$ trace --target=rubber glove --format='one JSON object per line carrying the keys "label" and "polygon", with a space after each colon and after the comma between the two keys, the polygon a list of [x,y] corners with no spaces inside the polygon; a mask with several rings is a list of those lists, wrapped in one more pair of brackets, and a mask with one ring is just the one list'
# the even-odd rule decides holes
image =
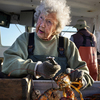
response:
{"label": "rubber glove", "polygon": [[46,79],[53,78],[56,74],[61,68],[62,67],[58,64],[57,63],[53,58],[47,58],[50,60],[46,61],[45,61],[41,64],[37,65],[37,70],[36,70],[38,75],[42,76]]}

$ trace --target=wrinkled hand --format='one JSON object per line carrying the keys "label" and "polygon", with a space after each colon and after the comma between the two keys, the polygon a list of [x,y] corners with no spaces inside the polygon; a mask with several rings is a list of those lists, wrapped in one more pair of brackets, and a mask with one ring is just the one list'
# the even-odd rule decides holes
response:
{"label": "wrinkled hand", "polygon": [[54,59],[49,59],[48,61],[44,61],[43,63],[38,65],[37,68],[37,75],[38,73],[41,77],[42,76],[47,79],[54,77],[56,74],[61,68],[62,67],[58,64],[57,63]]}
{"label": "wrinkled hand", "polygon": [[71,81],[76,81],[80,79],[83,79],[84,72],[78,69],[76,70],[69,68],[66,69],[66,74],[69,74],[71,78]]}

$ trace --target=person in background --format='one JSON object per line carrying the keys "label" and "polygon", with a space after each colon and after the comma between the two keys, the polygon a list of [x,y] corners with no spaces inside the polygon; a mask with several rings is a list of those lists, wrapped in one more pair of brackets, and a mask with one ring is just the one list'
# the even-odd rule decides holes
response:
{"label": "person in background", "polygon": [[97,81],[98,77],[98,72],[97,57],[97,48],[96,50],[97,46],[96,36],[90,32],[87,28],[89,28],[89,26],[88,26],[86,21],[82,19],[79,19],[74,27],[77,29],[77,33],[72,35],[70,39],[72,41],[73,41],[79,50],[82,60],[86,61],[88,68],[89,68],[90,74],[95,81]]}
{"label": "person in background", "polygon": [[[92,86],[93,82],[94,82],[92,78],[89,74],[89,71],[87,66],[85,62],[83,61],[82,60],[80,56],[77,48],[74,43],[67,38],[64,38],[60,36],[59,35],[64,27],[69,24],[70,24],[70,8],[67,4],[66,0],[44,0],[39,4],[41,5],[37,6],[36,11],[34,14],[34,18],[36,22],[36,32],[32,33],[30,33],[26,32],[19,36],[10,48],[4,52],[4,60],[2,68],[2,72],[8,74],[11,72],[11,74],[9,75],[16,77],[21,77],[24,75],[30,74],[34,76],[34,79],[48,79],[53,78],[63,72],[69,74],[71,78],[71,81],[76,81],[79,79],[81,79],[83,84],[82,90],[83,89],[89,86]],[[32,45],[29,44],[33,43],[32,44]]]}

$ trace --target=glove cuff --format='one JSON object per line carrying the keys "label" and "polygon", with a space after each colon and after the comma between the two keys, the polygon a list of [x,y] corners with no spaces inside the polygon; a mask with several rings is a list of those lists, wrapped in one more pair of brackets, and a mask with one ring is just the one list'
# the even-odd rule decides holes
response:
{"label": "glove cuff", "polygon": [[40,61],[38,61],[35,66],[34,71],[34,75],[37,79],[41,77],[40,75],[37,75],[37,67],[40,63],[41,64],[43,63]]}
{"label": "glove cuff", "polygon": [[87,82],[85,78],[83,76],[82,81],[82,83],[83,85],[81,89],[82,90],[86,88],[87,86]]}

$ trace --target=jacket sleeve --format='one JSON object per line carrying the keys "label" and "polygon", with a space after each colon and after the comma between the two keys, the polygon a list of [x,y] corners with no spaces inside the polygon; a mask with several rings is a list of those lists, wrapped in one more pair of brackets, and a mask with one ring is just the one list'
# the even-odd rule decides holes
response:
{"label": "jacket sleeve", "polygon": [[75,44],[73,43],[75,42],[73,42],[68,39],[66,39],[65,42],[65,49],[66,51],[65,52],[68,62],[69,67],[73,69],[79,69],[83,71],[84,71],[84,77],[87,83],[86,87],[91,86],[92,86],[92,85],[94,81],[90,75],[89,74],[89,70],[87,66],[86,62],[82,61],[81,57],[80,56],[79,52]]}
{"label": "jacket sleeve", "polygon": [[34,74],[34,69],[36,62],[34,62],[30,59],[27,59],[28,55],[27,49],[28,43],[28,33],[23,33],[23,34],[19,36],[10,48],[4,52],[4,59],[2,68],[2,72],[7,73],[5,74],[10,74],[10,75],[15,77],[19,77],[23,75],[27,75],[28,73],[33,74]]}

